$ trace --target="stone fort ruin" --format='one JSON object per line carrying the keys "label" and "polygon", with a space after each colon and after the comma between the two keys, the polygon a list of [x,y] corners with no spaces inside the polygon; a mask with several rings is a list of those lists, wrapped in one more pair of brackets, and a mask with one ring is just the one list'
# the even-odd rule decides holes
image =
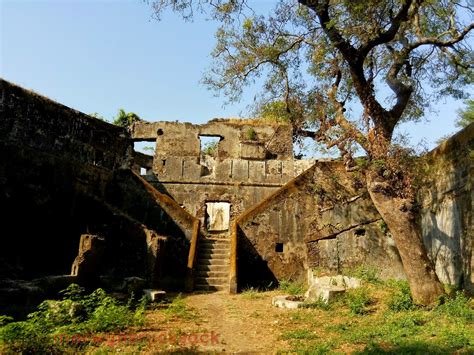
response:
{"label": "stone fort ruin", "polygon": [[[45,297],[72,282],[90,286],[126,287],[133,282],[143,282],[143,287],[184,290],[222,290],[233,293],[243,287],[276,285],[281,280],[304,280],[312,273],[338,274],[361,265],[375,267],[383,278],[405,278],[398,253],[390,234],[369,198],[361,172],[347,172],[339,160],[298,160],[293,157],[291,126],[254,120],[216,119],[202,125],[173,122],[135,122],[127,130],[96,119],[5,81],[0,80],[0,201],[2,213],[2,246],[0,250],[0,308],[11,302],[27,302]],[[474,125],[470,125],[427,155],[427,164],[431,167],[418,197],[421,208],[420,221],[427,250],[442,282],[474,290],[472,201]],[[134,151],[134,143],[144,141],[155,146],[154,156]],[[200,140],[213,136],[218,144],[208,151],[203,151]]]}

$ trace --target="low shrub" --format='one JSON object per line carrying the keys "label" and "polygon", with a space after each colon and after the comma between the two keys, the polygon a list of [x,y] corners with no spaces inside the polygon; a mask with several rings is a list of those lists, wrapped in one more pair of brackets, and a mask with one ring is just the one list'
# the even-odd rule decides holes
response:
{"label": "low shrub", "polygon": [[12,322],[8,323],[0,328],[0,343],[9,351],[26,353],[37,352],[63,352],[63,342],[57,340],[66,335],[121,331],[130,326],[139,325],[144,322],[144,313],[146,306],[146,299],[142,298],[140,302],[134,302],[132,297],[127,305],[120,304],[117,300],[106,294],[104,290],[98,289],[88,295],[84,295],[84,290],[76,285],[72,285],[62,292],[63,300],[46,300],[39,305],[36,311],[28,315],[26,321]]}
{"label": "low shrub", "polygon": [[392,311],[397,312],[411,310],[416,308],[413,302],[408,282],[404,281],[400,281],[395,284],[396,291],[391,297],[388,302],[388,308]]}
{"label": "low shrub", "polygon": [[172,301],[169,305],[165,310],[165,314],[169,317],[174,317],[186,319],[190,319],[195,317],[195,315],[193,311],[187,305],[185,300],[182,296],[181,294],[178,294]]}
{"label": "low shrub", "polygon": [[363,315],[368,313],[368,306],[374,302],[370,296],[368,289],[364,287],[355,289],[351,290],[346,294],[346,303],[352,315]]}
{"label": "low shrub", "polygon": [[467,321],[474,321],[474,310],[470,303],[470,298],[466,296],[462,291],[457,291],[454,298],[446,297],[441,299],[441,303],[436,309],[437,312],[443,313],[449,316],[454,317],[461,318]]}

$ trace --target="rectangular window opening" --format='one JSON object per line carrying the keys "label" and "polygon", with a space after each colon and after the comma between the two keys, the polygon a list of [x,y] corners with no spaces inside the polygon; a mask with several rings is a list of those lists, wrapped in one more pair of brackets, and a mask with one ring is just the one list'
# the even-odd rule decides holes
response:
{"label": "rectangular window opening", "polygon": [[275,246],[275,252],[280,253],[284,252],[283,251],[283,243],[276,243]]}
{"label": "rectangular window opening", "polygon": [[223,138],[220,136],[215,136],[199,135],[200,143],[200,148],[201,156],[208,156],[217,157],[219,143]]}
{"label": "rectangular window opening", "polygon": [[134,142],[134,151],[150,156],[154,156],[156,143],[155,142],[143,141],[138,141]]}

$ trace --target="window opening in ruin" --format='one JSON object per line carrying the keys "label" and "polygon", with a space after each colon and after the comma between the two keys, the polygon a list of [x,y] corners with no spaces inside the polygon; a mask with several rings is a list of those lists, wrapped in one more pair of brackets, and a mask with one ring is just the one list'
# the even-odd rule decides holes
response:
{"label": "window opening in ruin", "polygon": [[224,138],[220,136],[199,135],[200,143],[200,158],[199,160],[202,167],[201,172],[201,176],[206,176],[212,174],[216,165],[216,161],[218,154],[218,150],[219,142]]}
{"label": "window opening in ruin", "polygon": [[152,141],[137,141],[135,142],[134,143],[134,149],[135,151],[146,155],[153,156],[154,156],[155,149],[155,145],[156,145],[155,141],[151,142]]}
{"label": "window opening in ruin", "polygon": [[140,167],[140,175],[142,175],[142,176],[147,174],[147,169],[143,167]]}
{"label": "window opening in ruin", "polygon": [[222,138],[221,136],[215,136],[199,135],[200,143],[200,148],[201,156],[208,156],[217,157],[218,147],[219,143]]}
{"label": "window opening in ruin", "polygon": [[205,219],[207,230],[210,232],[221,232],[229,230],[230,212],[230,202],[206,202],[206,210]]}
{"label": "window opening in ruin", "polygon": [[275,252],[281,253],[282,251],[283,253],[283,243],[276,243],[275,246]]}

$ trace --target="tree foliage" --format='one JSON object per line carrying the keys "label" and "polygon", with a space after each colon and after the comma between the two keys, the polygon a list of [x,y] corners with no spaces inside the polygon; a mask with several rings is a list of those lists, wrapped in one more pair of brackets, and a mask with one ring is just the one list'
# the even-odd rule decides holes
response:
{"label": "tree foliage", "polygon": [[458,119],[455,124],[459,127],[464,128],[468,126],[470,124],[474,122],[474,100],[472,99],[471,99],[466,101],[466,107],[462,109],[458,110]]}
{"label": "tree foliage", "polygon": [[140,119],[138,115],[132,112],[127,113],[124,109],[120,108],[117,115],[114,119],[112,123],[118,126],[125,127],[125,128],[129,126],[134,122],[139,121]]}
{"label": "tree foliage", "polygon": [[[353,141],[366,150],[369,156],[385,155],[395,127],[400,121],[420,119],[431,101],[446,95],[464,99],[463,86],[472,83],[473,53],[466,39],[473,26],[472,21],[473,15],[469,2],[450,0],[433,1],[413,0],[376,0],[354,1],[344,0],[280,1],[271,12],[260,14],[253,10],[251,2],[244,1],[202,0],[197,3],[190,0],[160,0],[152,3],[157,14],[164,8],[171,7],[189,19],[195,10],[210,9],[212,17],[222,22],[216,34],[217,43],[213,53],[214,63],[204,80],[211,88],[224,92],[230,100],[238,100],[246,86],[253,84],[256,78],[264,76],[265,82],[261,98],[265,112],[265,103],[275,101],[284,102],[286,114],[281,117],[294,117],[298,120],[302,111],[313,120],[330,144],[343,140],[347,146]],[[354,101],[362,106],[362,114],[356,116],[346,109]]]}

